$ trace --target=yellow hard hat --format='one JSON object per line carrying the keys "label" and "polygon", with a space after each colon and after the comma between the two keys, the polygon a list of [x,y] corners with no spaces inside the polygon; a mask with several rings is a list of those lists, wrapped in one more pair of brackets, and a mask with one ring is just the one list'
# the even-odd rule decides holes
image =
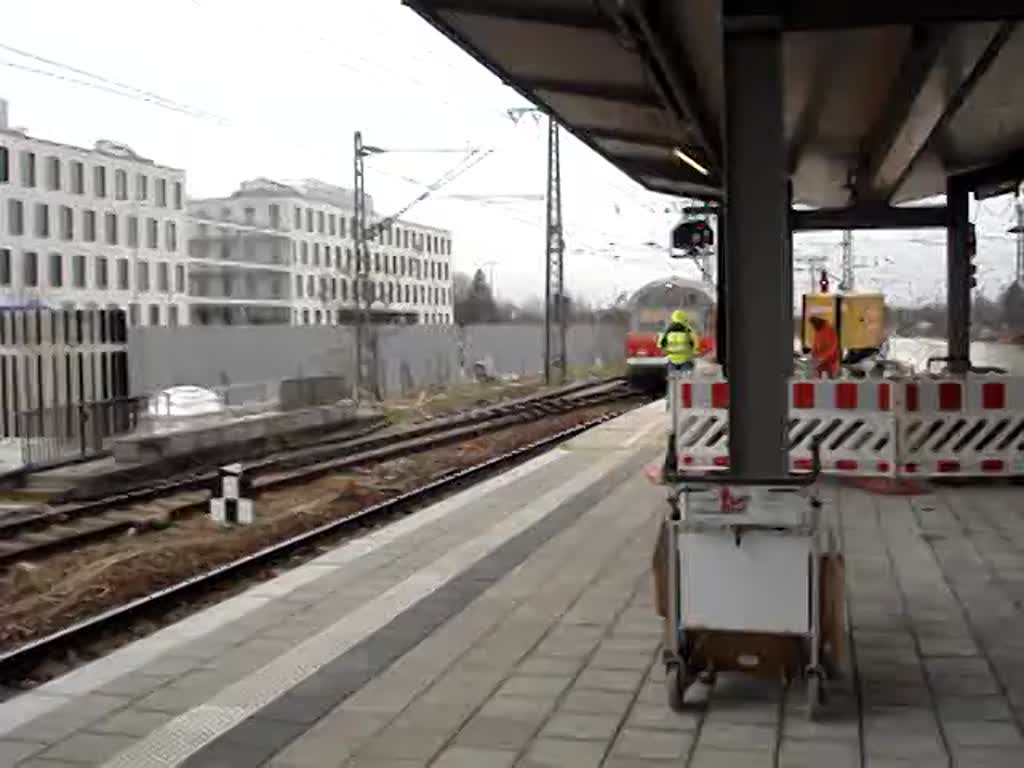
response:
{"label": "yellow hard hat", "polygon": [[685,312],[681,310],[674,310],[671,315],[671,322],[680,324],[684,324],[688,322],[688,318]]}

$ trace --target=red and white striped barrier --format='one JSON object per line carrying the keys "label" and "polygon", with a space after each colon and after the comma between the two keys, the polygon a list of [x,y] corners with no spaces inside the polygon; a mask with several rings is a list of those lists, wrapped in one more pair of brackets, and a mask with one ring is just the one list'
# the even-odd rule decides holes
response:
{"label": "red and white striped barrier", "polygon": [[[892,382],[858,381],[792,381],[790,386],[789,454],[791,469],[808,471],[812,465],[812,444],[820,439],[820,454],[823,472],[875,476],[892,476],[896,470],[896,424],[893,406]],[[679,465],[682,470],[728,466],[728,421],[729,387],[725,381],[692,381],[682,383],[681,404],[683,409],[676,441]]]}
{"label": "red and white striped barrier", "polygon": [[[790,381],[790,463],[793,470],[811,469],[811,444],[820,439],[822,470],[832,474],[893,477],[897,475],[913,477],[1024,475],[1024,379],[1007,376],[970,376],[958,380],[918,379],[909,381],[847,380]],[[683,381],[681,397],[682,412],[676,442],[680,468],[694,470],[728,466],[728,422],[729,388],[727,381]]]}
{"label": "red and white striped barrier", "polygon": [[1004,476],[1024,474],[1024,379],[1009,376],[987,375],[954,380],[928,379],[906,382],[898,418],[898,434],[901,475],[922,477],[945,476]]}

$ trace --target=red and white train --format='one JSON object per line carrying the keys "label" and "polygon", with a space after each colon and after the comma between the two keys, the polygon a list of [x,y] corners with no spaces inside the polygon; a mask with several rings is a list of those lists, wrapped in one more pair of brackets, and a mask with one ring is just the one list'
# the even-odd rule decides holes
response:
{"label": "red and white train", "polygon": [[626,336],[626,348],[627,376],[631,382],[644,386],[663,386],[665,378],[665,359],[657,343],[659,335],[667,325],[672,311],[680,309],[686,312],[691,323],[701,338],[704,348],[713,350],[716,319],[715,297],[704,283],[672,276],[649,283],[635,292],[627,305],[629,324]]}

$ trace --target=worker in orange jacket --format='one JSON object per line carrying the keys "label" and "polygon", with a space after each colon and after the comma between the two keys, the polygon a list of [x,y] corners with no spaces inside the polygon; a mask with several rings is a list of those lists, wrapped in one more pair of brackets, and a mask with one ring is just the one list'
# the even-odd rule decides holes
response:
{"label": "worker in orange jacket", "polygon": [[811,353],[815,366],[815,373],[819,376],[827,378],[833,378],[838,376],[840,371],[840,359],[841,355],[838,335],[834,327],[826,319],[816,315],[810,320],[814,333]]}

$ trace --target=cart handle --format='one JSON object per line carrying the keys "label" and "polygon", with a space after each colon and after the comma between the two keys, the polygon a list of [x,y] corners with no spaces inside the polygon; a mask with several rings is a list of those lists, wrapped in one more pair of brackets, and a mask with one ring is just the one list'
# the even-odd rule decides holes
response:
{"label": "cart handle", "polygon": [[726,485],[792,488],[803,488],[811,486],[818,480],[821,471],[820,448],[822,439],[814,439],[811,446],[812,460],[812,469],[807,472],[792,473],[784,478],[746,478],[731,474],[727,471],[718,471],[702,475],[684,474],[676,472],[666,473],[665,480],[670,483],[683,483],[689,485]]}

